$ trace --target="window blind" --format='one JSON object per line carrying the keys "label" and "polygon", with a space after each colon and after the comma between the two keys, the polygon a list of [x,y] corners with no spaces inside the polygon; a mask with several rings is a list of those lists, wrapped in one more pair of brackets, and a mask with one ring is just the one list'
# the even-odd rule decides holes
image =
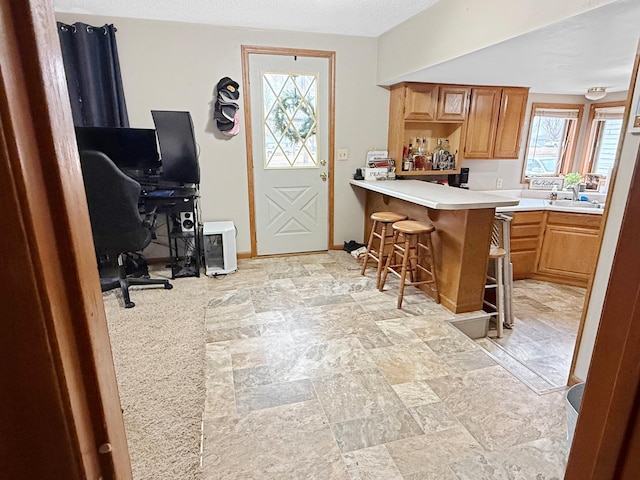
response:
{"label": "window blind", "polygon": [[536,108],[534,114],[535,116],[544,117],[558,118],[565,119],[577,119],[579,115],[579,109],[556,109],[540,108]]}

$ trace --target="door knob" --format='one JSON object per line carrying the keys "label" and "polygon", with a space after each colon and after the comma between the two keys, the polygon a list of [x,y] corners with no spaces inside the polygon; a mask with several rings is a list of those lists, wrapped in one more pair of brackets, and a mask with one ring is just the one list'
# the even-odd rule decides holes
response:
{"label": "door knob", "polygon": [[322,181],[326,181],[327,179],[327,174],[323,172],[323,173],[320,174],[320,179],[321,177]]}
{"label": "door knob", "polygon": [[320,165],[322,166],[326,166],[327,162],[327,161],[323,159],[323,160],[320,161]]}

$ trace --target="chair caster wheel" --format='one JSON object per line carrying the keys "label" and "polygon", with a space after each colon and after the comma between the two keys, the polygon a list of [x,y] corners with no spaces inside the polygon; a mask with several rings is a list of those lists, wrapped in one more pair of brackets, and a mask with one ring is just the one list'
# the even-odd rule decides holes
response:
{"label": "chair caster wheel", "polygon": [[132,308],[136,305],[135,304],[134,302],[125,302],[125,308]]}
{"label": "chair caster wheel", "polygon": [[166,284],[165,285],[165,289],[168,289],[169,290],[173,288],[173,285],[168,283]]}

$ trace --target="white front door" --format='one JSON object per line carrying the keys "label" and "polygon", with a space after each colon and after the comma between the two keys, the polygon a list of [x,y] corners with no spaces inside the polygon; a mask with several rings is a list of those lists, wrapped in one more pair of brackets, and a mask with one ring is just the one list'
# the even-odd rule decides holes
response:
{"label": "white front door", "polygon": [[250,58],[250,84],[256,238],[258,255],[263,255],[328,250],[328,197],[329,119],[329,63],[327,58],[256,54],[251,54]]}

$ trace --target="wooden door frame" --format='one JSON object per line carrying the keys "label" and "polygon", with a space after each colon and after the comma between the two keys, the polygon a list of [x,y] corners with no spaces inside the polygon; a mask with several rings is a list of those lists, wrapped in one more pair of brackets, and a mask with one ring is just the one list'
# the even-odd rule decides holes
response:
{"label": "wooden door frame", "polygon": [[131,470],[91,232],[52,0],[0,0],[0,200],[3,211],[3,228],[0,243],[3,258],[2,273],[5,280],[0,291],[2,309],[0,343],[0,429],[2,436],[0,451],[0,478],[131,479]]}
{"label": "wooden door frame", "polygon": [[250,72],[249,55],[255,54],[326,58],[329,63],[329,99],[329,116],[328,175],[329,179],[328,192],[328,228],[327,249],[333,249],[334,223],[334,170],[335,130],[335,62],[336,52],[329,51],[259,46],[241,45],[244,99],[245,134],[247,158],[247,169],[249,204],[251,247],[251,257],[257,257],[257,238],[255,212],[255,198],[253,165],[254,167],[251,113],[250,80]]}

